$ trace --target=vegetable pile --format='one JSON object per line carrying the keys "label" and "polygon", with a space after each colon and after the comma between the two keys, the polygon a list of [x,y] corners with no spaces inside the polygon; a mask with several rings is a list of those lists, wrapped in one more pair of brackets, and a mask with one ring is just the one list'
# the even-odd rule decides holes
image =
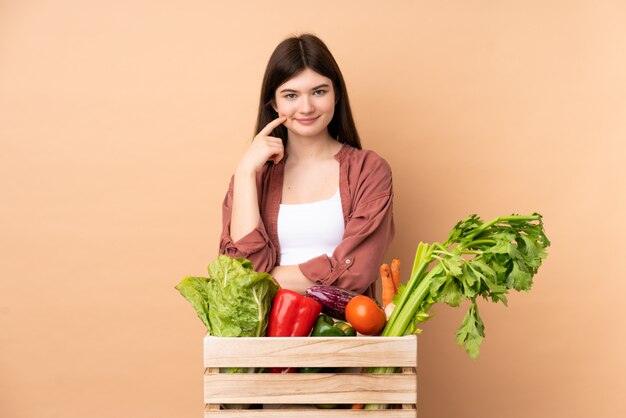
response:
{"label": "vegetable pile", "polygon": [[[375,300],[335,286],[313,285],[302,295],[287,289],[280,289],[269,273],[256,273],[250,261],[221,255],[209,265],[209,277],[185,277],[176,288],[192,305],[211,335],[226,337],[249,336],[354,336],[358,333],[367,335],[400,336],[421,332],[418,325],[430,317],[429,310],[435,303],[444,303],[456,307],[469,300],[469,308],[456,333],[457,343],[462,346],[471,358],[477,358],[485,335],[485,327],[479,314],[477,302],[478,297],[507,305],[508,291],[529,291],[550,243],[544,232],[542,216],[536,213],[526,216],[521,215],[501,216],[485,222],[476,215],[471,215],[456,224],[444,242],[419,243],[409,280],[400,286],[400,260],[395,257],[390,265],[384,264],[380,266],[384,310]],[[293,368],[272,368],[271,372],[319,372],[324,369],[312,368],[297,370]],[[396,368],[382,368],[362,370],[368,373],[395,373]],[[379,409],[385,405],[359,405],[352,408]],[[244,372],[246,369],[232,369],[228,372]],[[329,408],[337,405],[316,405],[320,408]]]}
{"label": "vegetable pile", "polygon": [[322,307],[322,311],[330,317],[340,320],[340,321],[347,320],[351,326],[358,332],[365,335],[378,335],[385,325],[386,321],[385,313],[375,300],[348,290],[328,285],[315,285],[306,290],[306,296],[319,302]]}
{"label": "vegetable pile", "polygon": [[[421,332],[417,325],[429,318],[429,310],[433,304],[442,302],[456,308],[465,300],[470,301],[470,307],[456,334],[457,343],[463,346],[471,358],[476,358],[485,335],[477,304],[478,297],[507,305],[507,295],[510,290],[529,291],[533,283],[533,278],[546,255],[546,249],[550,243],[544,232],[541,214],[536,214],[501,216],[485,222],[474,214],[457,223],[443,243],[419,243],[410,277],[406,284],[399,285],[400,260],[393,258],[391,265],[383,264],[380,269],[384,303],[387,315],[386,325],[376,301],[337,287],[320,285],[311,286],[304,297],[282,289],[274,300],[278,287],[270,274],[254,272],[252,263],[245,259],[235,259],[222,255],[209,265],[209,278],[186,277],[176,288],[194,307],[210,334],[217,336],[265,336],[269,322],[271,330],[268,336],[291,335],[307,336],[310,332],[320,310],[334,318],[348,321],[360,334],[377,335],[383,326],[382,336],[400,336]],[[269,315],[273,303],[275,312]],[[350,302],[354,308],[348,309]]]}

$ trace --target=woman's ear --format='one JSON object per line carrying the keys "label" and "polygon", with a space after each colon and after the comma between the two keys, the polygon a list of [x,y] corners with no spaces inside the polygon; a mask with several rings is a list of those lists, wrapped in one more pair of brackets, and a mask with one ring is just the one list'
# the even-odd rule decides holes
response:
{"label": "woman's ear", "polygon": [[275,100],[273,98],[270,102],[271,106],[274,110],[277,114],[278,112]]}

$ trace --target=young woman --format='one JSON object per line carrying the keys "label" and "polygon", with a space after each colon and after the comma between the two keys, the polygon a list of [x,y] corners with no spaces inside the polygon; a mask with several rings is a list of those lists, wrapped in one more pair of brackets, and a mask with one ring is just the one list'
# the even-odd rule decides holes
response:
{"label": "young woman", "polygon": [[391,171],[386,161],[372,151],[363,150],[351,113],[346,86],[336,61],[324,43],[314,35],[307,34],[286,39],[278,45],[269,60],[263,81],[255,136],[251,145],[240,159],[223,204],[223,228],[220,244],[220,254],[250,259],[258,271],[269,272],[282,287],[300,292],[315,284],[333,285],[372,296],[379,269],[394,234],[392,210],[393,193]]}

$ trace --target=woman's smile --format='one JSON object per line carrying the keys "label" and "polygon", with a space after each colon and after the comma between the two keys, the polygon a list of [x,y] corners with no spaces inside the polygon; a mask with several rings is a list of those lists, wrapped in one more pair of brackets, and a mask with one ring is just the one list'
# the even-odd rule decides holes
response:
{"label": "woman's smile", "polygon": [[319,116],[317,117],[298,118],[294,118],[299,124],[304,125],[306,126],[311,125],[316,122]]}

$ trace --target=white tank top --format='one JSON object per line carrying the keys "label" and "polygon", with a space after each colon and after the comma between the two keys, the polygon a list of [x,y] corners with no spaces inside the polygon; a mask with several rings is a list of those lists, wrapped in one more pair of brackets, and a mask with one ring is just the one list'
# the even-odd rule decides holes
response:
{"label": "white tank top", "polygon": [[303,204],[280,204],[277,224],[278,236],[281,254],[280,265],[294,265],[302,263],[323,254],[331,256],[337,245],[342,241],[344,230],[344,221],[339,190],[329,199]]}

